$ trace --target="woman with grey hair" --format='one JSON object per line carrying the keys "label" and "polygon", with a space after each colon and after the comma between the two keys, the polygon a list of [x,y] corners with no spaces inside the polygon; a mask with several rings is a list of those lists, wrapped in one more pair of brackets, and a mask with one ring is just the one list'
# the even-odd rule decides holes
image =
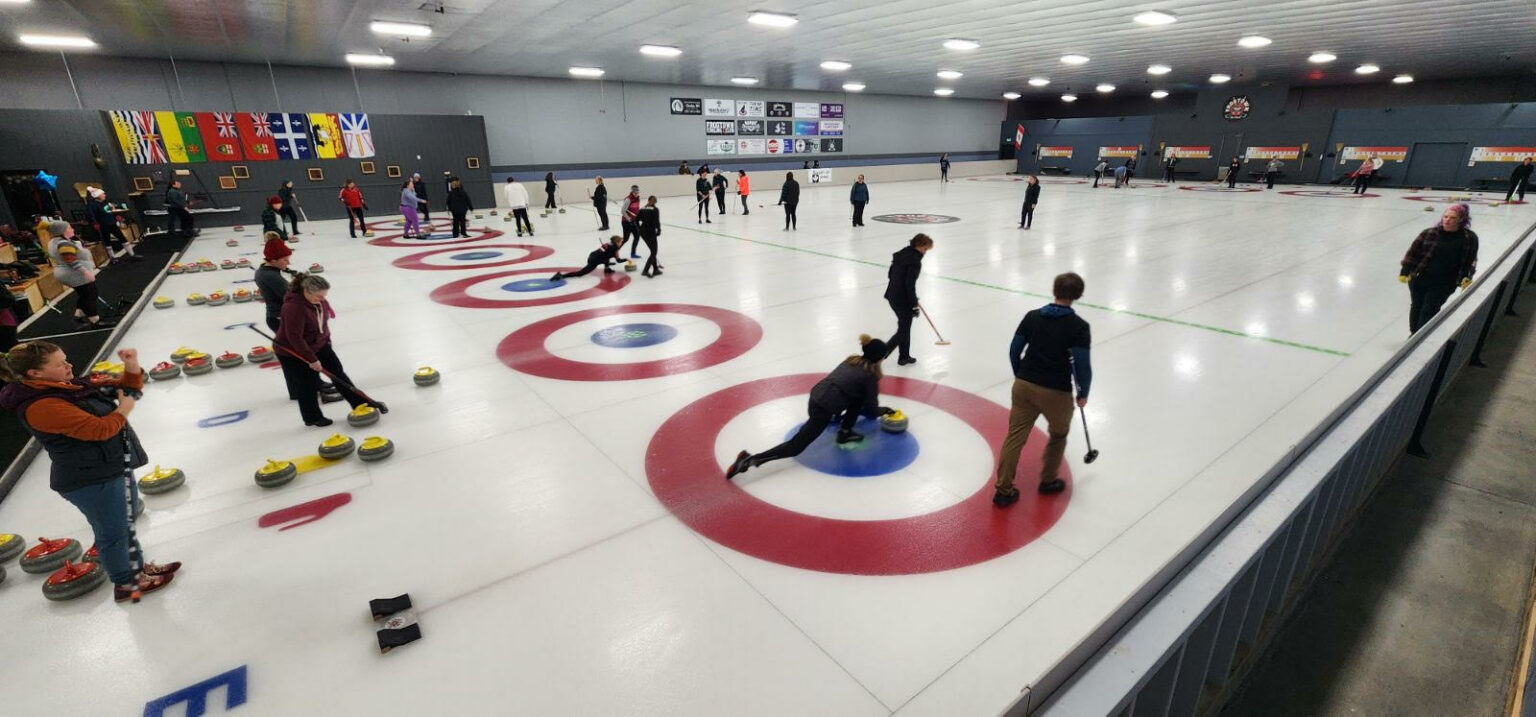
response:
{"label": "woman with grey hair", "polygon": [[76,297],[75,320],[88,323],[94,326],[101,324],[98,309],[99,297],[96,282],[96,268],[89,252],[75,237],[72,224],[61,220],[54,220],[48,224],[48,231],[51,237],[47,249],[53,268],[53,276],[60,283],[73,289]]}
{"label": "woman with grey hair", "polygon": [[326,299],[330,286],[326,278],[300,272],[292,281],[284,301],[275,340],[276,351],[295,357],[309,369],[285,373],[292,395],[296,396],[304,423],[310,426],[329,426],[334,422],[321,412],[318,394],[320,386],[319,373],[322,369],[335,378],[334,386],[353,409],[368,401],[350,389],[352,384],[332,346],[328,321],[336,315]]}

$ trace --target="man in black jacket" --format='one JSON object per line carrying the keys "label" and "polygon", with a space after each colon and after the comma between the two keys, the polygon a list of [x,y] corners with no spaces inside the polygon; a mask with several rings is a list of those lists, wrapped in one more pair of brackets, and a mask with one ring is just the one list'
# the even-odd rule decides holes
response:
{"label": "man in black jacket", "polygon": [[1520,202],[1524,200],[1533,170],[1533,161],[1532,157],[1528,157],[1513,170],[1510,179],[1509,190],[1506,195],[1506,202],[1510,201],[1512,197],[1518,193]]}
{"label": "man in black jacket", "polygon": [[418,204],[417,209],[420,214],[423,223],[430,223],[430,211],[426,184],[419,173],[413,173],[412,178],[412,189],[418,199]]}
{"label": "man in black jacket", "polygon": [[607,191],[601,176],[597,176],[595,179],[596,186],[592,195],[592,199],[595,210],[600,220],[600,224],[599,231],[605,231],[609,230],[609,221],[606,208],[607,202]]}
{"label": "man in black jacket", "polygon": [[451,184],[447,199],[447,206],[452,216],[452,237],[468,237],[467,222],[467,214],[474,209],[470,198],[459,180],[455,179]]}
{"label": "man in black jacket", "polygon": [[[182,183],[174,178],[167,189],[165,200],[165,207],[169,217],[167,228],[167,232],[173,235],[179,235],[190,238],[194,234],[193,215],[188,211],[189,199],[182,189]],[[179,222],[180,228],[179,233],[176,229]]]}
{"label": "man in black jacket", "polygon": [[710,195],[711,187],[706,168],[701,168],[696,180],[696,206],[698,223],[712,223],[709,218],[710,208]]}
{"label": "man in black jacket", "polygon": [[718,212],[722,217],[726,213],[725,204],[725,193],[727,189],[728,182],[717,167],[714,171],[712,179],[712,184],[718,205]]}
{"label": "man in black jacket", "polygon": [[887,343],[891,350],[899,353],[898,365],[904,366],[918,362],[910,354],[910,326],[919,311],[915,285],[920,272],[923,255],[932,248],[933,242],[927,235],[919,233],[909,241],[909,246],[893,254],[892,263],[888,270],[888,287],[884,295],[896,316],[898,325],[896,332]]}

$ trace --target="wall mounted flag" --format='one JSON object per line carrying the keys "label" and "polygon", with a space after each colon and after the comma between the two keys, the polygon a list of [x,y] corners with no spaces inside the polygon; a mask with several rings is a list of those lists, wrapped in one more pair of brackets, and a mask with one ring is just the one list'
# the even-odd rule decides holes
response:
{"label": "wall mounted flag", "polygon": [[1025,137],[1025,127],[1020,122],[1017,126],[1014,142],[1016,151],[1021,148]]}
{"label": "wall mounted flag", "polygon": [[235,116],[238,134],[240,138],[245,159],[249,161],[268,161],[278,159],[277,150],[268,121],[268,113],[239,112]]}
{"label": "wall mounted flag", "polygon": [[348,154],[343,143],[337,115],[332,113],[310,113],[308,117],[312,131],[313,147],[317,157],[323,159],[347,158]]}
{"label": "wall mounted flag", "polygon": [[129,164],[140,164],[138,156],[139,152],[138,137],[132,117],[132,113],[128,111],[109,111],[108,115],[119,143],[125,162]]}
{"label": "wall mounted flag", "polygon": [[340,113],[338,117],[340,128],[347,157],[356,158],[369,158],[375,156],[375,150],[370,128],[368,115],[364,113]]}
{"label": "wall mounted flag", "polygon": [[202,138],[207,156],[211,161],[240,161],[242,157],[240,150],[240,141],[234,112],[201,112],[195,114],[195,119]]}
{"label": "wall mounted flag", "polygon": [[268,122],[280,159],[313,159],[315,155],[311,145],[309,117],[301,113],[268,113]]}
{"label": "wall mounted flag", "polygon": [[127,164],[152,164],[292,160],[360,158],[375,157],[375,151],[367,114],[234,112],[197,112],[116,110],[105,113]]}
{"label": "wall mounted flag", "polygon": [[208,161],[206,155],[201,137],[197,129],[195,117],[192,113],[184,112],[158,111],[153,113],[161,131],[167,155],[172,163],[199,163]]}

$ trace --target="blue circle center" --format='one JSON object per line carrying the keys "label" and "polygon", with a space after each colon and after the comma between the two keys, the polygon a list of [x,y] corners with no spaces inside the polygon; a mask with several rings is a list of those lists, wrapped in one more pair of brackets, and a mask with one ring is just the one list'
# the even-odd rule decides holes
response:
{"label": "blue circle center", "polygon": [[515,281],[502,285],[502,290],[513,292],[535,292],[548,290],[564,286],[566,283],[564,280],[552,281],[546,277],[541,279],[528,279]]}
{"label": "blue circle center", "polygon": [[450,258],[454,260],[461,260],[468,261],[489,259],[501,256],[501,252],[493,251],[474,251],[451,255]]}
{"label": "blue circle center", "polygon": [[[859,443],[837,445],[835,440],[838,427],[836,420],[803,452],[794,459],[801,464],[819,472],[835,476],[855,478],[883,475],[895,472],[912,463],[920,452],[918,442],[910,432],[889,433],[881,429],[876,419],[861,418],[854,429],[865,436]],[[799,430],[798,424],[785,439]]]}
{"label": "blue circle center", "polygon": [[591,341],[601,346],[616,348],[637,348],[651,346],[663,343],[676,337],[678,332],[674,327],[665,324],[651,323],[632,323],[609,327],[592,334]]}

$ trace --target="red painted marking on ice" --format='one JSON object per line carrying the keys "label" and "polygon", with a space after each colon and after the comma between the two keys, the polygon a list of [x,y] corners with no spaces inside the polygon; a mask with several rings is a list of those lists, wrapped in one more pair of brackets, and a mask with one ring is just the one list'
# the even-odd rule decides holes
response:
{"label": "red painted marking on ice", "polygon": [[264,528],[290,523],[279,529],[280,532],[322,519],[335,510],[351,502],[351,493],[339,493],[274,511],[261,516],[258,522],[259,527]]}

